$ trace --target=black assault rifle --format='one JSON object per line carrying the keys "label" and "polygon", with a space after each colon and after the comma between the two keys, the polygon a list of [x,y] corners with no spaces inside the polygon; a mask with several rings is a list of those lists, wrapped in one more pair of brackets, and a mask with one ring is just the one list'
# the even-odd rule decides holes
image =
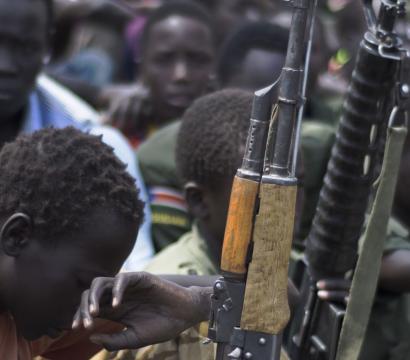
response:
{"label": "black assault rifle", "polygon": [[[287,54],[284,68],[278,82],[255,93],[248,137],[242,166],[236,174],[233,185],[224,239],[221,268],[223,277],[215,283],[209,332],[209,337],[218,344],[217,359],[242,359],[275,360],[279,359],[282,342],[282,333],[289,319],[289,309],[287,295],[288,264],[293,233],[296,193],[295,163],[298,139],[300,114],[303,108],[306,73],[310,48],[316,0],[293,0],[288,2],[293,8],[293,13]],[[277,83],[280,87],[276,106],[276,95]]]}
{"label": "black assault rifle", "polygon": [[342,305],[318,300],[316,282],[321,279],[336,278],[343,278],[348,271],[354,270],[357,259],[358,241],[361,234],[372,185],[379,173],[381,160],[383,154],[388,122],[393,110],[401,109],[409,97],[410,89],[404,75],[408,60],[400,38],[394,31],[396,19],[405,13],[404,0],[382,0],[378,16],[374,13],[372,0],[363,0],[368,29],[361,43],[350,85],[344,105],[342,115],[317,208],[312,227],[306,242],[305,261],[306,269],[300,288],[305,300],[304,306],[294,318],[292,328],[298,330],[291,335],[292,340],[289,351],[292,360],[304,359],[333,360],[336,356],[338,341],[345,309]]}

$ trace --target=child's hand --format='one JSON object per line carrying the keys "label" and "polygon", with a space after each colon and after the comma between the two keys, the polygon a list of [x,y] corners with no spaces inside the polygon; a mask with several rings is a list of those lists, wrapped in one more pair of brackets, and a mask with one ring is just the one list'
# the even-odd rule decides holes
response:
{"label": "child's hand", "polygon": [[347,304],[349,297],[349,293],[351,284],[351,280],[345,279],[324,279],[317,282],[318,293],[318,297],[323,300],[330,301],[341,302]]}
{"label": "child's hand", "polygon": [[91,328],[93,324],[93,318],[97,317],[118,322],[127,327],[124,331],[114,334],[96,334],[91,337],[92,341],[101,345],[110,351],[122,349],[138,348],[148,345],[170,340],[186,329],[208,318],[210,309],[210,296],[213,288],[201,288],[195,287],[185,288],[148,273],[140,273],[123,273],[114,278],[98,278],[93,281],[91,288],[83,293],[81,304],[74,318],[73,328],[79,327],[82,322],[86,328]]}
{"label": "child's hand", "polygon": [[135,133],[136,129],[141,128],[143,120],[151,116],[151,99],[149,90],[144,86],[139,83],[138,84],[128,85],[113,85],[102,89],[99,98],[99,106],[106,109],[106,112],[103,119],[104,123],[113,126],[127,134],[131,134]]}

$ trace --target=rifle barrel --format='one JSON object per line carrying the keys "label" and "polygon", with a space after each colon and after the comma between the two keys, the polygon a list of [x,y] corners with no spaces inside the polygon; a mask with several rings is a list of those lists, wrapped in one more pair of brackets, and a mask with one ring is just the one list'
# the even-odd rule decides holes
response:
{"label": "rifle barrel", "polygon": [[296,143],[295,138],[297,126],[296,125],[298,117],[297,112],[302,103],[302,87],[306,50],[305,42],[307,31],[307,23],[310,7],[310,0],[301,0],[294,4],[292,23],[289,36],[289,42],[285,64],[282,72],[279,92],[278,113],[276,136],[274,144],[273,158],[267,160],[270,174],[282,177],[287,177],[291,176],[293,159],[292,156],[296,150],[291,149]]}

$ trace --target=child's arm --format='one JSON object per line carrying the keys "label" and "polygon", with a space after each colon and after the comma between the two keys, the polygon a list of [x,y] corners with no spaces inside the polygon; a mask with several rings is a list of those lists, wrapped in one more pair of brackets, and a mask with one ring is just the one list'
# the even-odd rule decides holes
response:
{"label": "child's arm", "polygon": [[[167,276],[175,282],[167,281],[160,277],[147,273],[123,273],[114,278],[98,278],[94,280],[90,290],[84,293],[80,307],[74,320],[75,328],[82,322],[85,327],[91,327],[96,317],[112,320],[124,325],[127,330],[109,335],[98,329],[99,334],[91,336],[91,340],[109,350],[133,349],[173,339],[186,329],[208,319],[210,312],[210,298],[214,288],[210,286],[216,278],[211,277]],[[288,290],[292,305],[296,303],[298,294],[292,283],[288,283]],[[191,285],[201,285],[186,287],[190,281]],[[176,285],[175,281],[185,286]]]}
{"label": "child's arm", "polygon": [[[212,292],[212,287],[184,287],[147,273],[123,273],[114,278],[98,278],[94,280],[90,289],[83,293],[80,307],[75,317],[73,326],[74,330],[65,334],[57,340],[44,338],[32,343],[32,352],[34,356],[40,355],[53,360],[69,360],[74,359],[85,360],[90,358],[104,347],[109,350],[133,349],[165,341],[174,338],[186,329],[202,321],[207,320],[210,312],[210,296]],[[97,316],[104,319],[96,319]]]}
{"label": "child's arm", "polygon": [[410,292],[410,250],[404,249],[399,249],[401,250],[396,250],[384,255],[382,261],[380,272],[379,283],[379,288],[383,290],[397,293],[401,293]]}
{"label": "child's arm", "polygon": [[104,330],[91,337],[92,341],[103,346],[108,350],[133,349],[169,340],[174,338],[186,329],[208,319],[210,311],[210,297],[212,293],[212,287],[183,287],[148,273],[123,273],[114,278],[98,278],[94,280],[90,289],[83,295],[81,305],[74,320],[74,327],[78,327],[81,322],[88,328],[92,328],[95,318],[99,317],[121,323],[126,329],[115,334],[107,335]]}

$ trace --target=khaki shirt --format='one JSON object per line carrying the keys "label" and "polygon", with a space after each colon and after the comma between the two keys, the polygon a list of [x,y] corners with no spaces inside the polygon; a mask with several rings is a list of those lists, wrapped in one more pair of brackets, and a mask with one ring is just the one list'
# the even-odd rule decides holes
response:
{"label": "khaki shirt", "polygon": [[183,236],[175,243],[169,246],[154,257],[144,270],[156,274],[167,274],[190,275],[216,275],[218,270],[214,263],[210,259],[208,247],[205,241],[201,236],[196,225],[194,225],[191,231]]}
{"label": "khaki shirt", "polygon": [[187,211],[183,191],[183,185],[178,176],[176,168],[175,157],[176,142],[181,122],[176,121],[160,129],[156,133],[140,146],[137,153],[140,169],[149,194],[152,219],[152,236],[156,252],[160,251],[169,245],[177,241],[180,237],[191,229],[191,219]]}

